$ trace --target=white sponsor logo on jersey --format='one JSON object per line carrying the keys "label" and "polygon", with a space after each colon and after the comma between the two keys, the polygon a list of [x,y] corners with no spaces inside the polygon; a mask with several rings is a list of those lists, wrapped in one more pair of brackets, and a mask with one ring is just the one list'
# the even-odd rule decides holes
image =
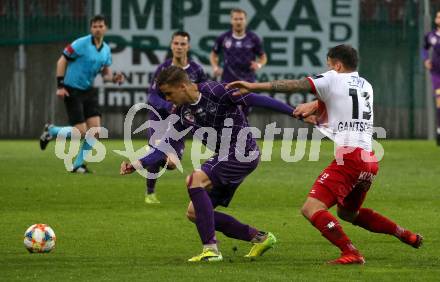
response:
{"label": "white sponsor logo on jersey", "polygon": [[229,39],[227,40],[226,40],[224,44],[225,48],[229,49],[232,45],[232,41]]}

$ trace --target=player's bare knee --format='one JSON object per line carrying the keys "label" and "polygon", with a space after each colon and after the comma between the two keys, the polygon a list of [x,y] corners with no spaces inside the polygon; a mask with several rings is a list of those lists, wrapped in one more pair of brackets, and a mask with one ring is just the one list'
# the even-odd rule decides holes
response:
{"label": "player's bare knee", "polygon": [[172,170],[176,169],[177,165],[175,164],[179,162],[179,158],[175,154],[171,154],[167,156],[167,168],[168,170]]}
{"label": "player's bare knee", "polygon": [[302,215],[308,219],[311,219],[314,214],[319,211],[323,210],[327,210],[327,206],[324,203],[317,199],[309,197],[304,204],[301,209],[301,213],[304,214]]}
{"label": "player's bare knee", "polygon": [[301,214],[308,219],[309,219],[313,216],[314,212],[313,206],[307,201],[306,201],[301,208]]}
{"label": "player's bare knee", "polygon": [[187,215],[188,220],[192,221],[193,222],[197,221],[196,220],[196,216],[194,211],[192,210],[187,210],[186,217]]}
{"label": "player's bare knee", "polygon": [[188,189],[200,187],[203,188],[207,188],[207,184],[208,186],[210,184],[209,179],[207,180],[205,179],[206,177],[205,173],[201,171],[197,170],[196,169],[187,179],[187,187]]}
{"label": "player's bare knee", "polygon": [[186,185],[188,189],[191,187],[193,179],[193,173],[189,175],[186,177]]}
{"label": "player's bare knee", "polygon": [[193,222],[197,221],[196,220],[196,216],[194,208],[192,202],[190,202],[187,209],[186,215],[188,219],[189,220]]}
{"label": "player's bare knee", "polygon": [[188,177],[187,175],[186,182],[187,188],[190,189],[194,188],[201,187],[200,179],[199,178],[197,174],[197,172],[192,172]]}
{"label": "player's bare knee", "polygon": [[176,169],[176,165],[172,164],[168,164],[166,168],[168,170],[175,170]]}
{"label": "player's bare knee", "polygon": [[310,214],[310,210],[308,206],[307,207],[307,203],[306,203],[301,207],[300,211],[303,216],[309,219],[310,219],[312,215]]}
{"label": "player's bare knee", "polygon": [[168,157],[167,164],[167,170],[172,170],[176,169],[176,164],[169,158]]}

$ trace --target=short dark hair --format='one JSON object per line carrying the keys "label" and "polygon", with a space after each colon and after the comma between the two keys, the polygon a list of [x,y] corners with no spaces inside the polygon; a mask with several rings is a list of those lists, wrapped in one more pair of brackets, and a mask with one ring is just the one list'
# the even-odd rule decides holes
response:
{"label": "short dark hair", "polygon": [[104,15],[97,15],[93,16],[90,20],[90,27],[93,23],[103,21],[106,26],[107,24],[106,19]]}
{"label": "short dark hair", "polygon": [[174,32],[172,36],[172,40],[177,36],[187,37],[188,39],[188,41],[189,43],[191,38],[188,32],[184,31],[177,31],[175,32]]}
{"label": "short dark hair", "polygon": [[351,70],[355,70],[357,69],[359,60],[357,51],[350,45],[345,44],[341,44],[330,49],[327,54],[327,57],[331,59],[335,59],[340,61],[344,66],[346,68]]}
{"label": "short dark hair", "polygon": [[167,84],[171,85],[175,85],[181,83],[189,83],[190,81],[188,75],[185,70],[179,67],[175,66],[170,66],[160,71],[160,72],[156,78],[156,83],[158,87]]}
{"label": "short dark hair", "polygon": [[246,16],[244,17],[247,17],[247,15],[246,11],[240,8],[232,8],[230,12],[231,17],[233,13],[242,13]]}

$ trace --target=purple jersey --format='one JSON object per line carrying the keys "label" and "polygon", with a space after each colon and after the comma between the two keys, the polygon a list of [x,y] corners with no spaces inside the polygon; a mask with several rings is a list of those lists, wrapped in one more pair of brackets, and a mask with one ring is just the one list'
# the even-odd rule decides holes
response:
{"label": "purple jersey", "polygon": [[[176,114],[180,116],[180,120],[178,123],[179,131],[192,126],[191,132],[193,133],[198,129],[204,127],[215,128],[217,135],[215,145],[204,138],[197,136],[202,142],[206,146],[215,153],[219,153],[220,146],[222,139],[222,131],[225,126],[225,119],[231,119],[230,126],[232,129],[229,152],[234,154],[239,133],[241,129],[249,127],[247,119],[241,110],[238,105],[245,105],[244,96],[232,96],[236,89],[225,89],[225,84],[213,81],[209,81],[198,84],[198,89],[201,94],[197,103],[182,105],[177,108]],[[254,138],[248,133],[245,143],[244,155],[248,155],[249,152],[259,150]]]}
{"label": "purple jersey", "polygon": [[423,48],[423,59],[426,60],[429,58],[429,49],[432,48],[433,50],[431,59],[432,63],[432,67],[431,72],[436,74],[440,74],[440,33],[439,33],[435,30],[433,30],[425,35],[425,38]]}
{"label": "purple jersey", "polygon": [[[160,89],[156,86],[155,79],[162,70],[167,68],[172,65],[172,59],[167,59],[165,62],[158,66],[154,75],[153,80],[150,85],[149,91],[148,104],[155,108],[160,114],[162,118],[166,118],[172,108],[173,104],[165,100],[164,95],[160,91]],[[183,68],[187,73],[191,81],[197,83],[202,82],[207,80],[207,77],[203,70],[201,66],[196,63],[192,61],[189,61],[188,65]]]}
{"label": "purple jersey", "polygon": [[212,51],[218,54],[223,53],[224,61],[223,68],[222,81],[227,83],[238,80],[242,80],[252,82],[256,79],[254,71],[251,68],[251,62],[256,60],[256,58],[264,54],[261,41],[256,34],[250,31],[246,31],[246,34],[242,37],[238,38],[233,35],[232,31],[229,31],[219,36],[216,40]]}
{"label": "purple jersey", "polygon": [[[165,120],[165,126],[169,127],[161,135],[161,140],[156,146],[150,143],[155,149],[140,160],[143,166],[146,167],[154,163],[159,159],[170,153],[170,143],[169,137],[173,140],[183,140],[181,137],[191,131],[195,137],[201,140],[203,144],[211,150],[223,157],[230,155],[237,157],[237,152],[241,156],[245,157],[258,155],[258,148],[255,140],[250,133],[247,120],[240,106],[253,106],[260,107],[276,111],[291,116],[294,110],[290,105],[281,102],[273,98],[252,93],[246,95],[238,96],[233,95],[236,89],[225,89],[226,85],[215,81],[208,81],[197,84],[197,88],[200,94],[196,103],[177,106],[175,113],[177,114],[168,116],[172,120]],[[178,118],[174,122],[170,121]],[[202,132],[197,130],[202,128]],[[170,122],[173,124],[170,128]]]}

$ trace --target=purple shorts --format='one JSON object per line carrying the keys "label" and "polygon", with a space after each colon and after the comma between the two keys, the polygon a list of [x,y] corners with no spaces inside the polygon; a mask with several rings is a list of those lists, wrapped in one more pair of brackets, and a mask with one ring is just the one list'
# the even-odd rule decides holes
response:
{"label": "purple shorts", "polygon": [[259,158],[256,159],[250,162],[240,162],[235,157],[231,156],[226,160],[219,161],[218,155],[215,155],[201,165],[201,170],[206,173],[212,183],[212,188],[209,193],[213,206],[215,207],[219,205],[226,207],[228,206],[236,190],[239,186],[250,173],[255,170],[259,162]]}
{"label": "purple shorts", "polygon": [[[177,141],[175,140],[170,139],[170,144],[174,149],[176,152],[179,159],[183,159],[182,158],[184,152],[185,146],[184,138],[181,139]],[[153,135],[155,131],[154,129],[149,127],[147,130],[147,138],[149,142],[149,144],[156,145],[160,140],[162,136],[158,136],[152,140]],[[153,112],[149,111],[147,115],[149,121],[150,120],[159,121],[159,117],[156,116]],[[158,111],[161,116],[162,120],[167,119],[165,118],[169,115],[167,113],[161,112]]]}

